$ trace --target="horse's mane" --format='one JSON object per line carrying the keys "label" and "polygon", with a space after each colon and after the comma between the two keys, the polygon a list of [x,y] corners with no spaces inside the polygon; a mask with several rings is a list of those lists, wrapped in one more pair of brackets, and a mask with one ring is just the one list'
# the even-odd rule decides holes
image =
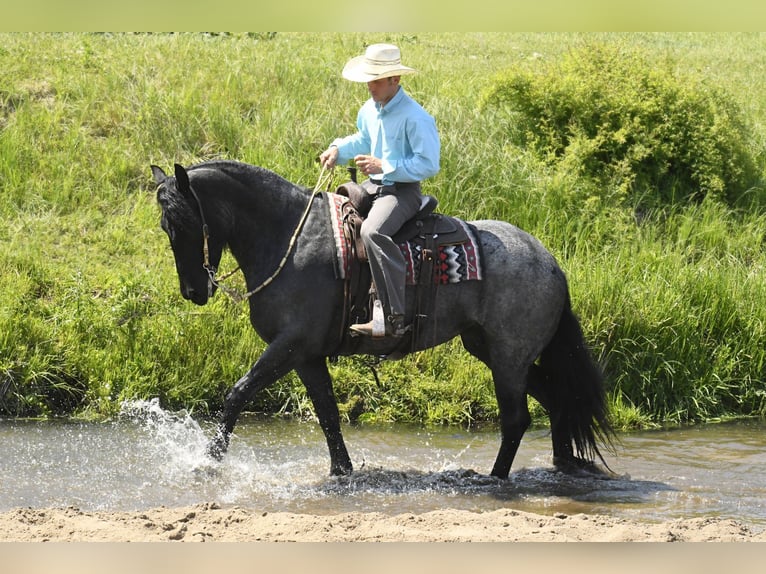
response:
{"label": "horse's mane", "polygon": [[[261,218],[263,213],[272,213],[274,222],[291,221],[291,213],[297,218],[310,199],[311,191],[288,180],[282,176],[268,169],[242,162],[230,160],[213,160],[191,165],[186,169],[191,185],[202,203],[209,223],[218,218],[231,222],[235,220],[240,221],[242,225],[249,226],[255,217]],[[190,210],[181,210],[178,214],[179,218],[190,219],[198,208],[192,205]]]}
{"label": "horse's mane", "polygon": [[230,174],[232,174],[244,171],[249,171],[260,174],[276,174],[268,169],[258,166],[234,160],[217,159],[205,161],[192,165],[187,168],[187,172],[191,172],[202,169],[215,169]]}
{"label": "horse's mane", "polygon": [[190,175],[197,171],[208,169],[217,171],[247,187],[252,187],[254,184],[285,189],[296,189],[304,191],[309,191],[306,187],[293,183],[277,173],[266,168],[234,160],[210,160],[190,166],[187,171]]}

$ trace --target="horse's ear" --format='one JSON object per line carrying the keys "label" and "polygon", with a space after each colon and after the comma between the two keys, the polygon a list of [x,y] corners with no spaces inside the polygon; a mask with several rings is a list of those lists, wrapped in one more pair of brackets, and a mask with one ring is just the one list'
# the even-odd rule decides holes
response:
{"label": "horse's ear", "polygon": [[184,167],[179,164],[174,164],[175,174],[178,190],[187,195],[191,194],[191,189],[188,175]]}
{"label": "horse's ear", "polygon": [[167,177],[164,171],[159,167],[155,165],[151,165],[151,170],[156,184],[158,185],[162,183]]}

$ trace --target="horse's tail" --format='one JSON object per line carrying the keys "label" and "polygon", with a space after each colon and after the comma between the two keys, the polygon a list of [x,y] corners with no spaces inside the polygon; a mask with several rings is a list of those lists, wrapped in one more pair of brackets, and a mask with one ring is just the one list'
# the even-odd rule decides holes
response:
{"label": "horse's tail", "polygon": [[[559,321],[558,329],[540,356],[539,367],[545,384],[549,413],[551,417],[551,429],[554,446],[554,461],[557,465],[571,463],[594,463],[596,456],[608,468],[598,446],[599,442],[613,452],[614,432],[609,421],[603,373],[593,359],[587,346],[578,320],[571,308],[569,296]],[[572,453],[572,444],[576,452]],[[574,458],[574,453],[580,460]]]}

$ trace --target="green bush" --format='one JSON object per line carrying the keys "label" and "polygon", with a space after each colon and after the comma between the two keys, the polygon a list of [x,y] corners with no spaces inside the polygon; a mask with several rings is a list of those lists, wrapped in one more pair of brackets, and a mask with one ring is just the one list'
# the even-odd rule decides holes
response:
{"label": "green bush", "polygon": [[510,111],[507,130],[510,143],[530,148],[546,161],[565,172],[593,179],[597,184],[589,192],[620,201],[653,206],[712,196],[733,203],[758,181],[757,159],[749,144],[752,140],[752,130],[735,99],[697,73],[678,73],[670,56],[651,58],[637,48],[626,48],[618,44],[591,44],[573,50],[550,62],[539,59],[531,67],[528,62],[520,63],[498,76],[483,96],[481,107]]}

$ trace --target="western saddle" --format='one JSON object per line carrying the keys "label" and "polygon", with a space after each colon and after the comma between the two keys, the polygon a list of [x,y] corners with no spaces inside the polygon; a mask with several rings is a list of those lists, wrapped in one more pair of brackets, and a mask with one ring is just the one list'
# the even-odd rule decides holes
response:
{"label": "western saddle", "polygon": [[[406,322],[412,324],[412,328],[402,340],[397,349],[414,348],[421,327],[433,314],[438,284],[434,274],[434,265],[440,246],[460,244],[469,239],[465,229],[455,218],[433,212],[439,202],[432,196],[424,194],[419,212],[403,226],[392,238],[397,245],[408,242],[419,244],[420,250],[419,272],[414,275],[419,278],[416,287],[416,303],[413,316],[406,317]],[[342,208],[343,231],[351,252],[350,271],[345,280],[345,293],[342,347],[357,345],[348,334],[348,329],[351,324],[367,322],[371,318],[375,292],[365,248],[360,235],[361,226],[373,203],[375,197],[354,180],[341,185],[336,190],[337,195],[348,197]]]}

